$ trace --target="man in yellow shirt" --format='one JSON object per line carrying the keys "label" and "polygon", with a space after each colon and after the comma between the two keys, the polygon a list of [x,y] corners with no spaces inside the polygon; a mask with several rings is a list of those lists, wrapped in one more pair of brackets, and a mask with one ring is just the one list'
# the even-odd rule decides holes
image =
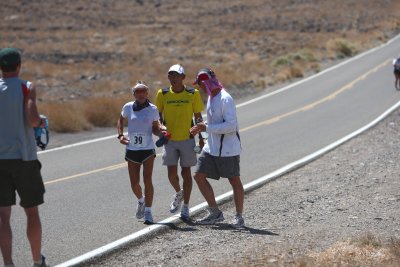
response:
{"label": "man in yellow shirt", "polygon": [[[195,166],[197,161],[196,153],[194,152],[195,142],[194,138],[189,131],[193,124],[193,114],[195,119],[196,123],[202,121],[202,117],[201,112],[204,107],[202,99],[198,90],[184,85],[185,74],[183,66],[179,64],[172,65],[168,72],[168,78],[171,84],[169,87],[159,90],[156,97],[156,105],[160,113],[160,120],[162,124],[166,126],[170,136],[168,143],[164,145],[163,154],[163,165],[166,165],[168,170],[168,177],[171,184],[175,190],[174,199],[170,206],[170,212],[174,213],[181,208],[181,218],[185,220],[189,220],[189,203],[192,187],[191,166]],[[181,188],[178,173],[178,160],[180,163],[181,169],[181,173],[183,180],[183,191]],[[200,138],[200,148],[204,145],[203,140]]]}

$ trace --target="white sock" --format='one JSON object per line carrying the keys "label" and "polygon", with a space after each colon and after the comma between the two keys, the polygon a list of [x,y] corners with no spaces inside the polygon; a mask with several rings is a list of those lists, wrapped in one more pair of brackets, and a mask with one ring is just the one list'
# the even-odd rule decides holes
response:
{"label": "white sock", "polygon": [[190,204],[185,204],[184,202],[183,207],[187,207],[188,209],[189,205]]}
{"label": "white sock", "polygon": [[143,203],[144,201],[144,197],[142,196],[139,200],[138,198],[138,202]]}
{"label": "white sock", "polygon": [[145,212],[151,212],[151,207],[145,207]]}

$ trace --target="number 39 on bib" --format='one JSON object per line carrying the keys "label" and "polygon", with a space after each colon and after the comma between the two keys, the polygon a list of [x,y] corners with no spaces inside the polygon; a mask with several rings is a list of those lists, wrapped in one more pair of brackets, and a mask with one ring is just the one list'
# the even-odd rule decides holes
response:
{"label": "number 39 on bib", "polygon": [[134,132],[136,133],[130,133],[129,136],[130,141],[130,145],[137,148],[142,148],[147,147],[149,140],[152,137],[150,136],[149,136],[144,133],[140,133]]}

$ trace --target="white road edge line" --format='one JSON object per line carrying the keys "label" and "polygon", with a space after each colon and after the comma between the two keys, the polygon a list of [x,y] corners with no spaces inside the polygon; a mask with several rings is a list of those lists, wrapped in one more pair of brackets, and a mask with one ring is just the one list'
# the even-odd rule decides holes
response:
{"label": "white road edge line", "polygon": [[[371,49],[362,53],[331,67],[311,76],[304,79],[298,81],[282,88],[267,94],[258,97],[253,99],[237,105],[236,107],[239,108],[250,104],[265,98],[267,98],[290,89],[298,85],[308,81],[326,73],[342,66],[348,63],[366,55],[375,51],[381,49],[395,41],[400,38],[400,34],[395,37],[377,47]],[[102,141],[110,139],[115,138],[115,135],[84,141],[69,145],[54,148],[43,151],[39,151],[38,154],[43,154],[56,151],[74,147],[88,144]]]}
{"label": "white road edge line", "polygon": [[[275,171],[244,185],[245,192],[248,193],[277,178],[310,162],[360,134],[376,125],[400,106],[400,101],[394,105],[373,121],[363,127],[327,146],[319,150],[281,168]],[[175,223],[180,221],[179,215],[175,215],[153,225],[101,247],[65,262],[55,266],[60,267],[74,266],[88,261],[101,256],[134,241],[137,241],[143,238],[147,235],[156,233],[158,231],[167,227],[167,224]],[[217,197],[216,198],[218,205],[229,200],[233,197],[233,191],[230,191]],[[204,202],[196,206],[195,206],[190,209],[190,215],[192,216],[198,213],[206,207],[208,203]]]}

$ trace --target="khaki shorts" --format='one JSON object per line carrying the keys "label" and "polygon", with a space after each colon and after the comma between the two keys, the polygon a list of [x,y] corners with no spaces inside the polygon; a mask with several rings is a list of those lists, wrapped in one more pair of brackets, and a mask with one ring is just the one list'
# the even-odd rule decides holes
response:
{"label": "khaki shorts", "polygon": [[45,202],[43,197],[45,190],[42,178],[40,171],[41,167],[41,163],[37,160],[29,161],[23,161],[19,159],[0,160],[0,206],[4,207],[11,206],[16,204],[16,191],[20,198],[20,205],[25,208],[29,208],[37,206]]}
{"label": "khaki shorts", "polygon": [[197,163],[195,173],[202,173],[206,174],[208,178],[219,180],[221,176],[222,177],[227,178],[232,178],[240,175],[240,156],[223,157],[213,156],[203,151],[200,156]]}
{"label": "khaki shorts", "polygon": [[178,165],[178,159],[180,162],[180,167],[188,167],[195,166],[197,161],[197,157],[194,151],[195,143],[194,137],[190,139],[181,141],[175,141],[169,140],[168,143],[164,145],[162,158],[163,160],[163,165],[170,166],[174,166]]}

